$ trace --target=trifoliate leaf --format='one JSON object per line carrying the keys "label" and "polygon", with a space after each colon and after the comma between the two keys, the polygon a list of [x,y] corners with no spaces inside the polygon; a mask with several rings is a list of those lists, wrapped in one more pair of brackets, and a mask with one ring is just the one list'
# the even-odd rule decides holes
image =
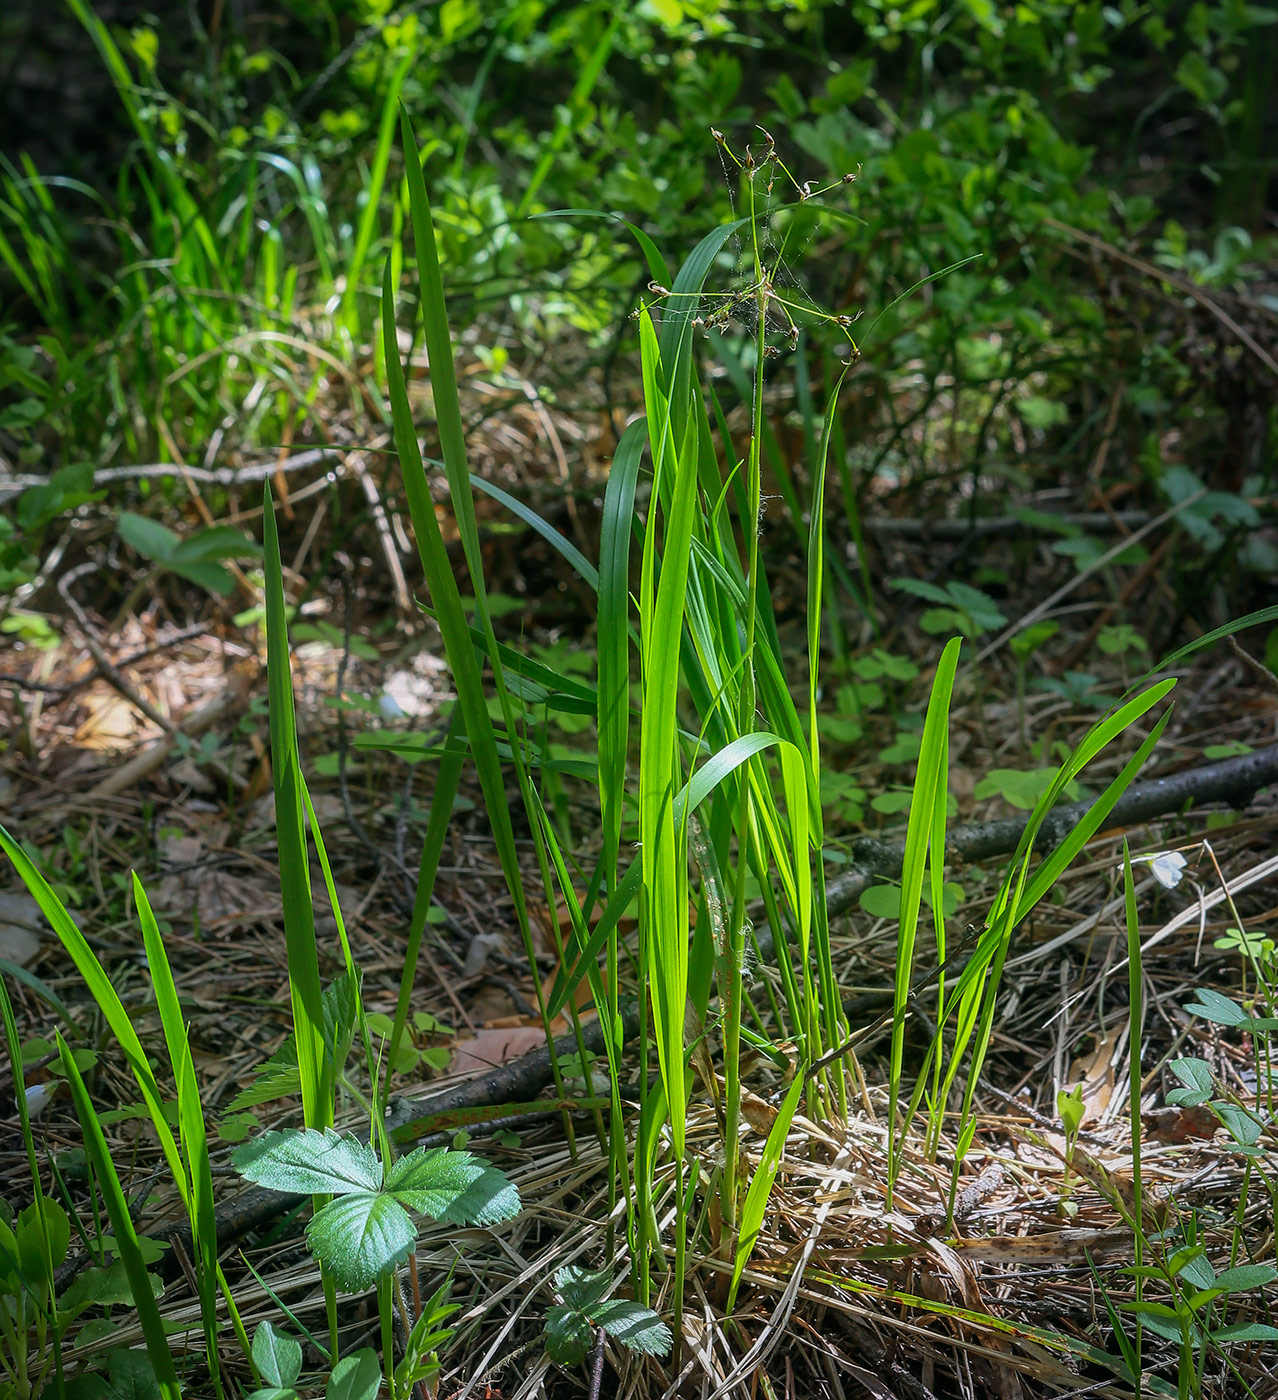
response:
{"label": "trifoliate leaf", "polygon": [[300,1344],[293,1338],[279,1331],[267,1320],[260,1324],[255,1332],[252,1343],[252,1356],[264,1383],[279,1388],[291,1388],[300,1374],[302,1362],[302,1350]]}
{"label": "trifoliate leaf", "polygon": [[1246,1019],[1246,1014],[1237,1003],[1220,993],[1208,988],[1200,988],[1195,993],[1196,1001],[1185,1005],[1185,1010],[1191,1014],[1216,1024],[1235,1026]]}
{"label": "trifoliate leaf", "polygon": [[313,1217],[306,1231],[309,1246],[340,1287],[349,1291],[361,1291],[371,1287],[390,1269],[405,1259],[415,1244],[416,1232],[412,1221],[402,1206],[390,1195],[367,1191],[358,1191],[338,1197],[321,1208]]}
{"label": "trifoliate leaf", "polygon": [[272,1189],[305,1194],[342,1194],[354,1191],[375,1192],[381,1188],[382,1170],[373,1148],[350,1135],[340,1135],[331,1129],[307,1130],[265,1132],[239,1148],[231,1157],[236,1169],[249,1180]]}
{"label": "trifoliate leaf", "polygon": [[555,1305],[548,1310],[545,1331],[546,1350],[552,1359],[562,1365],[573,1365],[584,1359],[592,1344],[593,1336],[591,1325],[582,1313],[566,1307]]}
{"label": "trifoliate leaf", "polygon": [[1214,1086],[1211,1070],[1204,1060],[1194,1057],[1185,1057],[1170,1062],[1168,1067],[1184,1087],[1169,1091],[1166,1096],[1167,1103],[1172,1105],[1197,1106],[1207,1101],[1211,1096]]}
{"label": "trifoliate leaf", "polygon": [[613,1299],[590,1310],[591,1320],[631,1351],[647,1355],[666,1355],[672,1346],[672,1332],[653,1310],[637,1302],[623,1299]]}
{"label": "trifoliate leaf", "polygon": [[515,1187],[501,1171],[467,1152],[442,1149],[418,1149],[395,1162],[388,1173],[384,1188],[405,1206],[436,1219],[457,1224],[491,1225],[513,1217],[520,1209],[519,1195]]}

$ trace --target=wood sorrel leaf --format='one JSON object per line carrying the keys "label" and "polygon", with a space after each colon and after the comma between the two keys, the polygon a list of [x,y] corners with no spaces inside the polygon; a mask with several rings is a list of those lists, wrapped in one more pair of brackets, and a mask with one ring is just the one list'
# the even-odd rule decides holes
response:
{"label": "wood sorrel leaf", "polygon": [[300,1374],[302,1362],[302,1350],[300,1344],[293,1338],[278,1331],[269,1321],[265,1321],[256,1329],[252,1344],[253,1359],[265,1383],[280,1388],[291,1388]]}

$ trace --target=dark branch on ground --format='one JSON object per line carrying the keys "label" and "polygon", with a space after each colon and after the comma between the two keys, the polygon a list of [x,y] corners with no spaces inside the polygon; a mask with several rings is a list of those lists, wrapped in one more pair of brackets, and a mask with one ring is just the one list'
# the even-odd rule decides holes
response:
{"label": "dark branch on ground", "polygon": [[[446,1145],[459,1125],[447,1125],[448,1116],[461,1110],[532,1101],[552,1079],[552,1051],[543,1047],[484,1074],[422,1098],[394,1096],[388,1107],[387,1130],[424,1146]],[[1278,780],[1278,744],[1253,752],[1133,785],[1116,804],[1104,830],[1126,827],[1184,811],[1190,804],[1225,803],[1241,807],[1259,790]],[[828,886],[827,905],[831,916],[849,911],[864,888],[879,880],[900,876],[904,844],[864,838],[852,844],[856,864]],[[299,1203],[304,1198],[254,1187],[218,1204],[217,1215],[220,1247],[257,1230]],[[975,862],[1014,852],[1026,827],[1027,818],[1010,818],[954,828],[947,844],[947,858],[954,863]],[[1057,808],[1043,824],[1037,848],[1050,851],[1083,818],[1090,804],[1078,802]],[[881,1009],[883,998],[862,994],[843,1004],[850,1023]],[[584,1048],[596,1055],[603,1053],[603,1028],[597,1019],[583,1026]],[[528,1124],[531,1117],[522,1114],[518,1120],[498,1117],[468,1126],[475,1132]],[[621,1014],[625,1041],[638,1034],[638,1007],[632,1002]],[[570,1032],[554,1041],[554,1057],[578,1054],[577,1036]],[[183,1227],[171,1233],[190,1249],[190,1229]],[[563,1107],[551,1105],[537,1118],[559,1116]]]}

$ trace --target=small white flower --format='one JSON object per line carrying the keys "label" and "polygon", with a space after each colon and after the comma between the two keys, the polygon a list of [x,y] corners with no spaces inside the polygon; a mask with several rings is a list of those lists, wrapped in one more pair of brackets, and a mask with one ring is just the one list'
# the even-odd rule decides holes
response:
{"label": "small white flower", "polygon": [[26,1087],[25,1093],[28,1115],[32,1118],[38,1117],[52,1100],[56,1087],[56,1082],[43,1082]]}
{"label": "small white flower", "polygon": [[1154,877],[1164,888],[1171,889],[1176,887],[1182,879],[1187,862],[1185,855],[1178,851],[1164,851],[1153,855],[1143,856],[1133,858],[1132,864],[1148,864]]}
{"label": "small white flower", "polygon": [[393,695],[388,692],[384,692],[379,697],[378,706],[380,714],[388,721],[405,717],[406,713]]}

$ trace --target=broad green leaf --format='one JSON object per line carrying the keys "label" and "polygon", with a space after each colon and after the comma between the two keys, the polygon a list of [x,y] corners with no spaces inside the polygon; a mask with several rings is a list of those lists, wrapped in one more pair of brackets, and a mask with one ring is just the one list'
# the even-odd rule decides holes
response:
{"label": "broad green leaf", "polygon": [[1268,1324],[1250,1322],[1227,1325],[1211,1333],[1211,1340],[1217,1344],[1239,1342],[1278,1341],[1278,1328]]}
{"label": "broad green leaf", "polygon": [[329,1128],[322,1131],[312,1129],[265,1132],[240,1147],[232,1156],[233,1166],[249,1180],[271,1189],[306,1194],[340,1194],[357,1191],[376,1193],[382,1186],[382,1168],[371,1146],[349,1135],[341,1135]]}
{"label": "broad green leaf", "polygon": [[260,557],[263,551],[256,541],[230,526],[215,526],[201,530],[189,537],[180,541],[169,557],[172,564]]}
{"label": "broad green leaf", "polygon": [[436,1219],[457,1224],[491,1225],[513,1217],[521,1209],[518,1191],[502,1172],[464,1151],[419,1148],[394,1162],[386,1176],[385,1191],[412,1209]]}
{"label": "broad green leaf", "polygon": [[[17,1260],[27,1284],[44,1286],[50,1282],[47,1266],[50,1262],[55,1270],[65,1261],[70,1239],[70,1223],[65,1211],[57,1201],[42,1195],[22,1210],[16,1218],[13,1236],[16,1242]],[[48,1257],[45,1249],[47,1231]]]}
{"label": "broad green leaf", "polygon": [[652,1309],[632,1300],[614,1299],[589,1309],[590,1320],[633,1352],[655,1356],[668,1354],[672,1344],[671,1330]]}
{"label": "broad green leaf", "polygon": [[153,562],[168,565],[172,559],[180,543],[179,537],[160,523],[130,512],[123,512],[118,520],[117,527],[120,536],[137,552]]}
{"label": "broad green leaf", "polygon": [[356,1191],[335,1198],[318,1210],[307,1227],[307,1241],[316,1256],[339,1286],[349,1291],[362,1291],[371,1287],[387,1272],[406,1258],[416,1242],[416,1230],[406,1210],[390,1195],[369,1191]]}
{"label": "broad green leaf", "polygon": [[1244,1292],[1262,1288],[1278,1279],[1278,1269],[1269,1264],[1255,1263],[1235,1266],[1220,1273],[1215,1280],[1215,1286],[1229,1292]]}
{"label": "broad green leaf", "polygon": [[884,884],[872,886],[864,890],[859,897],[859,906],[867,913],[877,918],[898,919],[901,905],[901,890],[898,885]]}
{"label": "broad green leaf", "polygon": [[220,596],[224,596],[230,593],[234,586],[234,579],[230,572],[219,564],[211,561],[196,560],[189,562],[171,562],[168,566],[171,572],[185,578],[203,588]]}
{"label": "broad green leaf", "polygon": [[279,1332],[271,1322],[263,1321],[256,1330],[252,1342],[252,1356],[263,1381],[269,1385],[281,1388],[291,1388],[300,1374],[302,1363],[302,1350],[298,1341],[284,1333]]}
{"label": "broad green leaf", "polygon": [[371,1348],[365,1347],[342,1358],[333,1368],[326,1387],[326,1400],[374,1400],[381,1385],[382,1376],[380,1364],[376,1352]]}
{"label": "broad green leaf", "polygon": [[1204,1102],[1212,1095],[1214,1088],[1213,1076],[1209,1066],[1200,1058],[1189,1057],[1173,1060],[1167,1066],[1185,1088],[1170,1090],[1165,1098],[1169,1104],[1195,1106]]}
{"label": "broad green leaf", "polygon": [[584,1315],[573,1309],[559,1305],[554,1305],[548,1309],[545,1331],[546,1349],[552,1360],[562,1365],[576,1365],[585,1358],[593,1342],[593,1331],[590,1323]]}
{"label": "broad green leaf", "polygon": [[590,1270],[575,1264],[558,1269],[554,1276],[555,1289],[567,1307],[588,1313],[597,1303],[602,1301],[613,1281],[613,1275],[610,1269]]}

